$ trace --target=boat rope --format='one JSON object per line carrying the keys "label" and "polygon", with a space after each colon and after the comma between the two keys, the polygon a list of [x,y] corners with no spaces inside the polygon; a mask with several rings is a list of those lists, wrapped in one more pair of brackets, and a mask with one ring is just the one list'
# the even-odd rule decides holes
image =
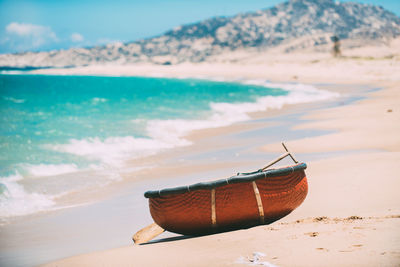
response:
{"label": "boat rope", "polygon": [[260,224],[264,224],[264,211],[262,202],[261,198],[257,185],[255,181],[252,182],[255,195],[257,203],[260,219]]}
{"label": "boat rope", "polygon": [[216,206],[215,193],[215,189],[214,187],[211,191],[211,215],[212,227],[215,229],[217,227],[216,214]]}

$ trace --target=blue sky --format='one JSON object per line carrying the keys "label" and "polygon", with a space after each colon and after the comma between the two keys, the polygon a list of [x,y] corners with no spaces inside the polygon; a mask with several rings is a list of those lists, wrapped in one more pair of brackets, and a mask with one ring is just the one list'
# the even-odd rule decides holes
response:
{"label": "blue sky", "polygon": [[[282,2],[285,0],[157,0],[28,0],[27,0],[0,0],[0,53],[7,53],[27,51],[36,51],[67,48],[75,46],[80,47],[90,46],[119,41],[124,42],[137,40],[161,34],[166,31],[179,25],[198,21],[215,16],[229,16],[242,12],[253,11],[270,7]],[[380,5],[400,16],[400,0],[358,0],[357,2]]]}

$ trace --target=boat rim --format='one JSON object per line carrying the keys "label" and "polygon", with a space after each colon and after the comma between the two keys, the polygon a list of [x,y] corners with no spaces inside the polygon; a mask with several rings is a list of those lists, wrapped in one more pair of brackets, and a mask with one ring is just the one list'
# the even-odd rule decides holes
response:
{"label": "boat rim", "polygon": [[221,179],[213,181],[196,183],[191,185],[174,187],[172,188],[167,188],[159,190],[153,190],[147,191],[143,194],[147,198],[155,198],[175,194],[180,194],[193,191],[200,190],[209,190],[229,184],[233,184],[251,182],[261,179],[287,175],[296,171],[303,170],[307,168],[306,162],[290,166],[274,169],[269,169],[264,171],[261,169],[253,172],[247,173],[238,173],[238,174],[225,179]]}

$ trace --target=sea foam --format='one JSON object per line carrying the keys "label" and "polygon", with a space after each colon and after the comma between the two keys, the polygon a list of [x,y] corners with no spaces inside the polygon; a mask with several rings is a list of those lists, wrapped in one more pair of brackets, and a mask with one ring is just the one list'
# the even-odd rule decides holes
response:
{"label": "sea foam", "polygon": [[12,102],[17,104],[21,104],[25,102],[27,100],[23,99],[19,99],[11,97],[8,97],[4,96],[3,98],[4,100]]}
{"label": "sea foam", "polygon": [[[250,113],[272,109],[279,109],[288,104],[304,103],[324,100],[340,96],[339,94],[319,89],[313,86],[300,84],[283,84],[271,83],[264,80],[242,81],[245,84],[261,85],[270,88],[279,88],[288,92],[284,95],[274,96],[263,96],[258,98],[253,102],[231,103],[215,102],[210,104],[209,117],[194,119],[158,119],[148,120],[140,119],[132,120],[132,124],[139,124],[146,129],[146,137],[124,136],[101,138],[97,136],[79,139],[74,138],[63,144],[46,144],[43,148],[87,158],[94,163],[80,169],[75,163],[53,164],[22,164],[21,170],[25,178],[19,173],[6,177],[0,177],[0,217],[23,215],[54,208],[57,195],[51,196],[43,194],[28,192],[19,182],[23,179],[46,177],[47,181],[54,176],[67,182],[71,178],[75,179],[74,186],[70,189],[75,191],[76,183],[83,188],[89,185],[106,185],[110,182],[122,179],[120,173],[128,166],[124,163],[130,159],[152,155],[171,148],[192,145],[186,136],[195,130],[222,127],[251,119]],[[101,98],[92,98],[94,104],[106,102],[108,100]],[[90,180],[92,176],[98,180]]]}
{"label": "sea foam", "polygon": [[76,164],[40,164],[36,165],[30,164],[24,164],[23,167],[31,176],[40,177],[51,176],[55,176],[63,174],[75,172],[79,170]]}
{"label": "sea foam", "polygon": [[248,120],[252,117],[248,113],[264,111],[271,109],[279,109],[288,104],[294,104],[320,101],[338,97],[338,93],[318,89],[314,86],[301,84],[286,84],[272,83],[261,80],[251,80],[243,83],[268,87],[269,88],[279,88],[289,92],[285,95],[277,96],[266,96],[258,98],[255,102],[233,103],[210,103],[210,107],[212,111],[212,115],[206,119],[190,120],[179,119],[169,120],[150,120],[147,124],[147,132],[149,136],[155,140],[159,140],[177,146],[190,145],[190,142],[183,137],[195,130],[221,127]]}
{"label": "sea foam", "polygon": [[[108,165],[122,167],[124,160],[152,155],[164,150],[172,148],[191,145],[191,142],[184,138],[192,131],[197,130],[227,126],[239,122],[245,121],[251,118],[249,113],[263,111],[270,109],[279,109],[288,104],[304,103],[325,100],[338,97],[338,93],[318,89],[314,86],[295,83],[294,84],[272,83],[262,80],[249,80],[242,83],[267,87],[268,88],[279,88],[287,91],[287,95],[273,96],[267,96],[259,97],[255,102],[233,103],[210,103],[211,114],[208,118],[191,120],[183,119],[175,119],[163,120],[157,119],[146,121],[147,138],[138,138],[133,136],[115,137],[110,137],[103,139],[96,137],[81,139],[71,139],[67,144],[49,145],[47,147],[60,152],[68,153],[89,158],[95,160],[99,160]],[[137,119],[132,122],[137,124]]]}
{"label": "sea foam", "polygon": [[155,139],[147,138],[136,138],[132,136],[126,136],[124,137],[110,137],[103,140],[98,137],[79,139],[71,139],[68,144],[47,145],[47,147],[53,150],[85,157],[95,160],[99,160],[108,165],[121,166],[126,159],[146,156],[151,155],[161,150],[174,147],[174,144]]}
{"label": "sea foam", "polygon": [[35,213],[39,211],[45,210],[55,205],[55,203],[52,199],[52,197],[46,196],[42,194],[36,193],[31,193],[26,191],[23,186],[17,182],[20,181],[24,178],[17,172],[15,174],[5,177],[0,177],[0,216],[5,217],[25,215]]}

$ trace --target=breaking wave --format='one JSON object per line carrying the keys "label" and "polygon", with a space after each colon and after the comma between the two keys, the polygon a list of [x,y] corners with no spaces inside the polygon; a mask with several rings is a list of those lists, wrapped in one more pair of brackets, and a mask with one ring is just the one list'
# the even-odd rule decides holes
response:
{"label": "breaking wave", "polygon": [[27,192],[22,185],[17,182],[20,181],[24,178],[18,173],[5,177],[0,177],[0,213],[1,217],[6,217],[24,215],[31,214],[40,211],[48,209],[56,203],[52,199],[52,197],[46,196],[43,194]]}
{"label": "breaking wave", "polygon": [[[142,157],[152,155],[164,150],[176,147],[186,146],[191,144],[190,140],[184,139],[186,135],[195,130],[227,126],[239,122],[251,119],[249,113],[263,111],[270,109],[279,109],[288,104],[294,104],[320,101],[338,97],[338,93],[318,89],[314,86],[301,84],[288,84],[272,83],[260,80],[248,80],[244,84],[261,85],[270,88],[279,88],[289,92],[285,95],[277,96],[266,96],[258,98],[255,102],[235,103],[210,103],[210,107],[213,113],[208,118],[191,120],[181,119],[160,120],[156,119],[147,121],[146,124],[147,137],[139,138],[133,136],[115,137],[110,137],[103,139],[96,137],[81,139],[72,139],[66,144],[52,145],[48,147],[54,150],[99,160],[107,164],[117,166],[121,166],[126,159]],[[131,123],[143,123],[136,120]]]}

